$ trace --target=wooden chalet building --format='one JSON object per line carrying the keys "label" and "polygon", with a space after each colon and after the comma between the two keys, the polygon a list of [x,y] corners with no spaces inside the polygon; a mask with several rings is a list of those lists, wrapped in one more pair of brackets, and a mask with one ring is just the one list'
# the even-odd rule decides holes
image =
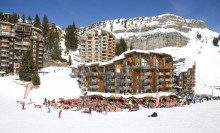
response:
{"label": "wooden chalet building", "polygon": [[135,94],[146,93],[151,93],[159,91],[172,91],[173,81],[173,59],[171,55],[163,53],[150,52],[142,50],[132,50],[126,52],[114,59],[110,61],[106,62],[98,62],[82,64],[78,65],[78,77],[79,87],[86,91],[91,91],[111,93]]}

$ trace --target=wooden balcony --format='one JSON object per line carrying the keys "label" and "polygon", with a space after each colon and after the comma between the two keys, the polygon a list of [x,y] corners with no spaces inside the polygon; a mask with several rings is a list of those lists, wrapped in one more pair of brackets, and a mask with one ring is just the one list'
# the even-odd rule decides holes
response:
{"label": "wooden balcony", "polygon": [[106,72],[103,74],[108,75],[114,76],[115,74],[115,72]]}
{"label": "wooden balcony", "polygon": [[22,56],[14,56],[15,59],[22,59]]}
{"label": "wooden balcony", "polygon": [[161,89],[165,87],[162,85],[158,85],[157,88],[160,89]]}
{"label": "wooden balcony", "polygon": [[9,47],[9,43],[1,43],[1,46],[4,47]]}
{"label": "wooden balcony", "polygon": [[1,31],[0,34],[0,36],[13,37],[15,37],[15,34],[11,32],[7,32]]}
{"label": "wooden balcony", "polygon": [[113,86],[108,86],[106,89],[107,92],[114,92],[115,91],[115,87]]}
{"label": "wooden balcony", "polygon": [[7,54],[1,53],[1,57],[9,57],[9,54]]}
{"label": "wooden balcony", "polygon": [[98,82],[100,80],[97,78],[93,79],[91,79],[91,82]]}
{"label": "wooden balcony", "polygon": [[9,67],[9,64],[1,64],[1,67]]}
{"label": "wooden balcony", "polygon": [[146,86],[143,86],[144,91],[145,90],[147,90],[151,89],[151,86],[150,85]]}
{"label": "wooden balcony", "polygon": [[166,78],[165,80],[166,82],[170,82],[172,80],[170,78]]}
{"label": "wooden balcony", "polygon": [[1,49],[1,52],[9,52],[9,49]]}
{"label": "wooden balcony", "polygon": [[149,72],[145,72],[147,73],[142,73],[143,76],[149,76],[153,73]]}
{"label": "wooden balcony", "polygon": [[143,79],[143,82],[148,82],[148,83],[152,81],[151,79]]}
{"label": "wooden balcony", "polygon": [[159,73],[157,74],[161,76],[165,74],[163,72],[159,72]]}
{"label": "wooden balcony", "polygon": [[173,86],[170,84],[166,84],[165,87],[167,88],[171,88]]}

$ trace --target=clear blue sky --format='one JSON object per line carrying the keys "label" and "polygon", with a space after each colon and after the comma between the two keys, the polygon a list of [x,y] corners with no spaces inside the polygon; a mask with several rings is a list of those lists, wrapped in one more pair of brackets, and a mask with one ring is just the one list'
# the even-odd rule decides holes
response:
{"label": "clear blue sky", "polygon": [[121,18],[129,18],[133,17],[146,16],[148,17],[160,15],[166,13],[170,13],[175,14],[184,18],[191,19],[201,20],[205,21],[208,28],[212,30],[220,33],[220,0],[0,0],[0,12],[9,13],[15,12],[22,16],[24,13],[26,17],[31,16],[34,21],[34,19],[36,14],[39,14],[41,21],[45,13],[50,21],[64,28],[66,27],[74,21],[78,27],[86,26],[99,21]]}

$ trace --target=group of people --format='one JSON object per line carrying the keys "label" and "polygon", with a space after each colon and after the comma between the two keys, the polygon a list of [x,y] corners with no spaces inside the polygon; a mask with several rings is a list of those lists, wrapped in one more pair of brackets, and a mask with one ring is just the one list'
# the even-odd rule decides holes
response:
{"label": "group of people", "polygon": [[[43,105],[47,107],[48,109],[48,113],[52,112],[51,111],[51,108],[58,109],[59,109],[58,116],[58,118],[61,118],[62,110],[83,111],[81,112],[86,113],[91,114],[93,110],[94,111],[100,113],[107,114],[107,112],[116,112],[125,110],[132,111],[137,111],[140,109],[140,105],[141,106],[145,108],[154,108],[155,106],[155,102],[150,100],[145,100],[139,101],[136,99],[110,99],[98,98],[91,97],[87,98],[81,98],[67,99],[61,98],[56,101],[54,100],[56,99],[50,100],[44,99]],[[172,107],[179,106],[188,105],[192,103],[196,103],[196,101],[190,100],[183,102],[185,101],[166,101],[162,100],[159,104],[159,107]],[[148,116],[149,117],[157,117],[158,115],[155,111],[153,114]],[[25,103],[22,103],[22,109],[25,109]],[[202,100],[198,102],[202,102],[204,100]]]}

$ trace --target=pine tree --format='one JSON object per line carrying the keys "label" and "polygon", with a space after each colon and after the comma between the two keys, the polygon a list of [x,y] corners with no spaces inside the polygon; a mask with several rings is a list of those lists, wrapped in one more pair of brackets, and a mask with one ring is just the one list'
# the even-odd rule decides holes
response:
{"label": "pine tree", "polygon": [[51,53],[51,55],[52,59],[56,60],[60,60],[62,59],[61,56],[61,50],[59,48],[59,36],[57,31],[54,25],[53,25],[50,31],[49,37],[48,38],[48,42],[49,50]]}
{"label": "pine tree", "polygon": [[29,23],[32,23],[32,19],[31,16],[28,16],[28,19]]}
{"label": "pine tree", "polygon": [[218,38],[214,37],[213,42],[214,47],[215,46],[219,46],[218,43]]}
{"label": "pine tree", "polygon": [[134,49],[133,48],[132,44],[131,46],[130,44],[130,50]]}
{"label": "pine tree", "polygon": [[124,24],[124,28],[127,28],[127,20],[125,20]]}
{"label": "pine tree", "polygon": [[112,33],[114,26],[113,28],[113,24],[111,24],[111,27],[110,28]]}
{"label": "pine tree", "polygon": [[123,52],[127,51],[127,45],[124,39],[122,38],[121,38],[119,43],[116,44],[115,55],[117,56],[123,53]]}
{"label": "pine tree", "polygon": [[35,65],[33,59],[33,55],[31,50],[29,50],[25,52],[22,58],[22,59],[19,69],[19,79],[22,81],[31,81],[32,77],[32,76],[36,70],[35,67]]}
{"label": "pine tree", "polygon": [[76,50],[78,46],[77,33],[76,27],[74,22],[73,24],[68,26],[66,30],[65,43],[65,44],[67,48],[68,49],[72,50]]}
{"label": "pine tree", "polygon": [[120,44],[122,47],[122,53],[126,51],[127,51],[127,45],[124,39],[122,37],[120,40]]}
{"label": "pine tree", "polygon": [[38,73],[36,72],[35,72],[32,77],[32,81],[33,85],[40,85],[41,83],[40,82],[40,78]]}
{"label": "pine tree", "polygon": [[23,13],[22,18],[22,22],[25,23],[25,19],[26,21],[25,16]]}
{"label": "pine tree", "polygon": [[39,16],[37,15],[39,14],[36,14],[35,19],[34,26],[40,29],[41,29],[41,25]]}
{"label": "pine tree", "polygon": [[0,12],[0,21],[4,21],[4,16],[2,12]]}
{"label": "pine tree", "polygon": [[48,19],[46,15],[44,15],[43,20],[43,24],[42,22],[43,27],[42,32],[44,39],[44,44],[46,52],[48,52],[48,47],[49,49],[48,45],[48,41],[49,29],[48,23],[49,23]]}
{"label": "pine tree", "polygon": [[18,14],[14,13],[13,14],[9,16],[9,20],[8,21],[12,23],[14,23],[18,22],[19,16]]}
{"label": "pine tree", "polygon": [[122,51],[119,43],[116,43],[115,54],[117,56],[121,54],[121,50]]}

